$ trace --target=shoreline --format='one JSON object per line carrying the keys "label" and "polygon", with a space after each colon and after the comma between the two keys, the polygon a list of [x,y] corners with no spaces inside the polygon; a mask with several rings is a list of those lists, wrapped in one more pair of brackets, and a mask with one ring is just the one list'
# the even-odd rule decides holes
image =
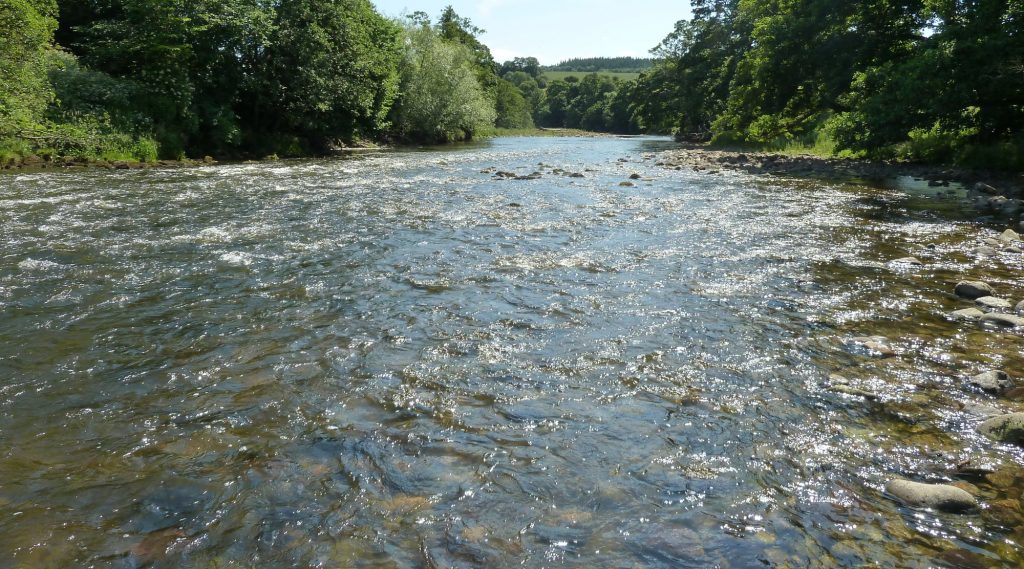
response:
{"label": "shoreline", "polygon": [[954,182],[969,186],[988,186],[987,190],[978,189],[978,193],[1008,197],[1020,197],[1024,188],[1024,173],[1018,173],[962,168],[952,166],[904,163],[828,157],[805,154],[792,155],[772,152],[720,149],[697,144],[684,144],[681,148],[659,152],[657,165],[670,169],[680,170],[685,168],[712,173],[723,170],[740,171],[756,175],[779,175],[801,177],[820,177],[875,180],[907,176],[927,181],[934,187],[947,187]]}

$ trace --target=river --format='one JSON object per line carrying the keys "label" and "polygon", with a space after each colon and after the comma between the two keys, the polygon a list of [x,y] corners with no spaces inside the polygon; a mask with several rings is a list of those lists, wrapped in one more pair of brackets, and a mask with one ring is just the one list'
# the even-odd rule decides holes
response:
{"label": "river", "polygon": [[[1020,255],[977,256],[977,240],[1002,230],[967,213],[958,194],[935,199],[933,188],[908,180],[882,184],[670,170],[656,165],[658,152],[674,145],[658,138],[509,138],[445,149],[384,151],[347,158],[155,170],[8,174],[0,182],[0,567],[646,567],[1019,566],[1024,552],[1019,503],[1024,453],[976,433],[986,409],[1020,410],[1020,404],[964,388],[962,377],[988,369],[1021,370],[1021,335],[949,319],[964,304],[949,293],[962,276],[983,276],[1017,298],[1023,284]],[[883,492],[888,479],[971,482],[983,501],[981,512],[950,514],[905,507]],[[850,338],[881,335],[896,357],[880,358]],[[861,391],[842,394],[827,387],[837,373]],[[533,180],[497,179],[494,170],[543,175]],[[955,473],[966,463],[983,473],[970,480]],[[910,254],[925,266],[889,263]]]}

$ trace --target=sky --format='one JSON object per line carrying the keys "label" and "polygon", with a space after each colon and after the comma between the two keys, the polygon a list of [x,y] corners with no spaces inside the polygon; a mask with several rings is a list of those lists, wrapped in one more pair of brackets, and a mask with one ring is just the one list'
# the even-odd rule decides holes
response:
{"label": "sky", "polygon": [[554,65],[563,60],[576,57],[617,56],[649,57],[649,51],[673,30],[675,22],[690,15],[689,1],[683,0],[371,0],[384,16],[396,17],[418,11],[425,11],[434,19],[449,3],[461,16],[470,18],[476,26],[487,30],[481,39],[491,50],[498,63],[517,57],[537,57],[543,65]]}

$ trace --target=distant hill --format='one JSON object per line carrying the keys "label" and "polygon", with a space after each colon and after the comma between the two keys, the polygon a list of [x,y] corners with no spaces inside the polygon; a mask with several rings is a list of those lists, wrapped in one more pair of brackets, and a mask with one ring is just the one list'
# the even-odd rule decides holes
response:
{"label": "distant hill", "polygon": [[639,73],[647,70],[653,67],[654,60],[650,58],[620,57],[597,57],[593,58],[577,58],[565,60],[556,65],[544,67],[543,71],[568,72],[580,72],[585,73],[600,72]]}

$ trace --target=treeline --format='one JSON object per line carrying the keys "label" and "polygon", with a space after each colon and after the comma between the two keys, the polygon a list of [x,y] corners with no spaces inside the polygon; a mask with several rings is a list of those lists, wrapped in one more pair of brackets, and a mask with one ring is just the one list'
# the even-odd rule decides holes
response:
{"label": "treeline", "polygon": [[643,72],[654,66],[654,60],[650,58],[622,57],[596,57],[594,58],[573,58],[565,60],[553,66],[545,67],[546,71],[587,72],[613,71],[620,72]]}
{"label": "treeline", "polygon": [[420,12],[399,23],[380,16],[368,0],[1,0],[0,5],[0,161],[27,155],[146,160],[202,156],[235,157],[320,153],[364,138],[434,143],[466,139],[499,124],[531,119],[519,91],[502,80],[488,48],[476,39],[482,31],[447,7],[435,23]]}
{"label": "treeline", "polygon": [[501,79],[516,90],[526,104],[522,122],[514,125],[500,125],[510,128],[522,128],[536,126],[548,128],[566,128],[627,134],[640,132],[633,104],[635,81],[624,81],[594,73],[578,78],[571,76],[563,80],[550,80],[538,70],[533,74],[507,64],[501,69],[508,69]]}
{"label": "treeline", "polygon": [[655,69],[643,76],[635,90],[634,110],[645,129],[677,132],[682,136],[731,144],[785,145],[790,144],[819,145],[836,152],[879,158],[893,158],[1014,169],[1024,168],[1024,2],[1013,0],[797,0],[693,0],[694,18],[680,22],[654,53],[660,59]]}

